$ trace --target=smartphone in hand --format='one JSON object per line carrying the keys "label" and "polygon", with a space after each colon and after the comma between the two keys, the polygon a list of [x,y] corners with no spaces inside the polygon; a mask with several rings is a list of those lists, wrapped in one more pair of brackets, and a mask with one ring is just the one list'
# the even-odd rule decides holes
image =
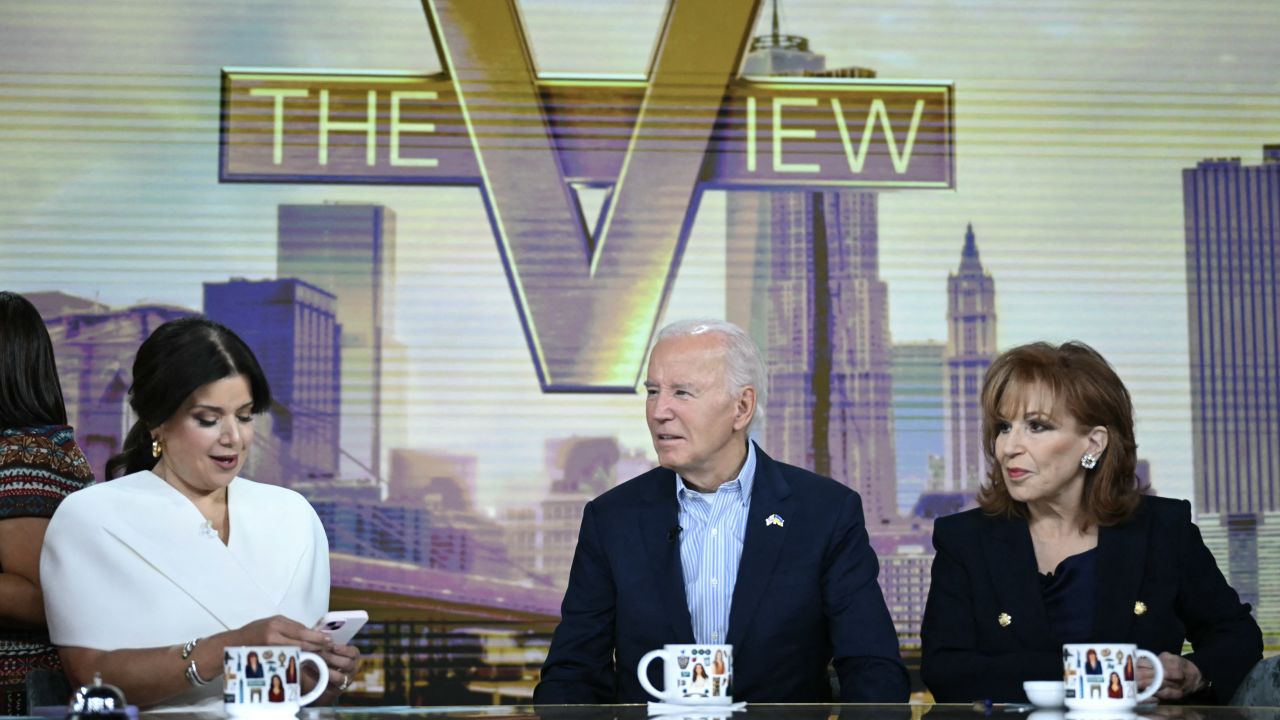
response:
{"label": "smartphone in hand", "polygon": [[351,610],[347,611],[333,611],[326,613],[312,628],[329,636],[336,645],[347,645],[368,620],[368,613],[363,610]]}

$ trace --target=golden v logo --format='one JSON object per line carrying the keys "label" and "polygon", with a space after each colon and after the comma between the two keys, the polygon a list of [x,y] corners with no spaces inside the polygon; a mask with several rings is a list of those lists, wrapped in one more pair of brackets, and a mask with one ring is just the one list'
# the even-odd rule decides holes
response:
{"label": "golden v logo", "polygon": [[[515,0],[422,0],[445,72],[436,76],[224,70],[220,179],[225,182],[472,184],[480,186],[543,391],[633,392],[704,190],[953,186],[952,86],[941,82],[904,83],[834,78],[738,78],[760,0],[669,0],[646,79],[538,76]],[[585,224],[574,186],[611,187],[594,234]]]}

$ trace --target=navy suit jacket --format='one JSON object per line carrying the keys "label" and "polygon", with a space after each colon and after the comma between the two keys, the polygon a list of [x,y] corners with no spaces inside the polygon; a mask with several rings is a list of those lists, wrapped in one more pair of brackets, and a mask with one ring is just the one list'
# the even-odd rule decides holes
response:
{"label": "navy suit jacket", "polygon": [[[771,459],[757,447],[757,463],[740,565],[733,593],[726,642],[734,647],[732,697],[753,702],[830,702],[829,664],[834,661],[844,702],[896,702],[908,700],[908,677],[900,657],[896,633],[877,582],[878,562],[868,543],[859,495],[834,481]],[[586,505],[562,612],[534,699],[537,704],[638,703],[649,699],[635,677],[641,655],[669,643],[695,643],[686,597],[676,528],[679,523],[675,473],[659,467],[614,488]],[[650,667],[653,684],[661,688],[660,661]],[[785,520],[782,527],[764,524],[773,513]]]}
{"label": "navy suit jacket", "polygon": [[[1028,524],[1024,519],[986,516],[981,510],[972,510],[936,520],[934,530],[936,554],[922,629],[922,677],[938,702],[962,702],[981,698],[1009,702],[1025,702],[1022,681],[1062,678],[1062,644],[1049,625]],[[1095,616],[1091,639],[1103,642],[1131,642],[1151,652],[1180,654],[1186,638],[1195,650],[1187,656],[1213,685],[1209,691],[1195,696],[1197,702],[1226,702],[1249,669],[1261,658],[1262,642],[1259,627],[1223,576],[1192,521],[1189,502],[1145,495],[1133,517],[1120,525],[1099,528]],[[998,622],[1002,613],[1009,615],[1007,626]]]}

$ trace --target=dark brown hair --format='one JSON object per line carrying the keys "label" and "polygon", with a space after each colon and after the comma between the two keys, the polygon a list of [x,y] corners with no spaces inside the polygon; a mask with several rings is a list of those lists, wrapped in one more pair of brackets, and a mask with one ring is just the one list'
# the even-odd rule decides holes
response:
{"label": "dark brown hair", "polygon": [[1005,483],[1001,467],[995,455],[995,443],[1001,424],[1001,409],[1010,393],[1025,393],[1038,386],[1054,400],[1054,416],[1068,415],[1084,428],[1105,427],[1108,432],[1108,443],[1095,468],[1085,473],[1082,527],[1114,525],[1130,517],[1146,489],[1136,478],[1136,443],[1134,438],[1132,401],[1129,393],[1109,363],[1096,351],[1084,343],[1073,341],[1057,346],[1040,342],[1015,347],[1000,355],[987,370],[981,395],[983,447],[989,467],[988,482],[978,493],[978,504],[990,515],[1028,517],[1026,504],[1012,498]]}
{"label": "dark brown hair", "polygon": [[0,295],[0,427],[5,429],[23,427],[67,424],[67,417],[50,336],[38,311],[25,297],[4,290]]}
{"label": "dark brown hair", "polygon": [[267,379],[253,353],[240,337],[226,327],[201,316],[177,319],[160,325],[140,346],[133,364],[133,382],[129,391],[130,405],[138,419],[127,435],[121,453],[109,459],[106,468],[107,479],[154,468],[158,460],[151,452],[151,431],[172,417],[191,394],[204,385],[229,377],[244,375],[251,389],[253,415],[263,413],[271,407],[271,395]]}

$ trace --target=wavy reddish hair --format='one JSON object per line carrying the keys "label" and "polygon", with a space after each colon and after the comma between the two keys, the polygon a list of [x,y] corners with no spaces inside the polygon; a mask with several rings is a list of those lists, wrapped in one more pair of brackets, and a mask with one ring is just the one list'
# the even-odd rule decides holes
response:
{"label": "wavy reddish hair", "polygon": [[989,467],[988,482],[978,493],[978,504],[990,515],[1029,517],[1026,505],[1010,495],[994,451],[1002,415],[1001,410],[1015,403],[1024,403],[1032,393],[1040,393],[1052,403],[1052,416],[1059,419],[1068,416],[1085,429],[1101,426],[1108,430],[1108,444],[1094,469],[1085,471],[1082,530],[1094,525],[1105,526],[1117,524],[1132,516],[1146,488],[1136,477],[1136,446],[1132,402],[1128,391],[1109,363],[1095,350],[1083,342],[1073,341],[1056,346],[1042,341],[1015,347],[998,356],[986,372],[981,398],[983,447]]}

